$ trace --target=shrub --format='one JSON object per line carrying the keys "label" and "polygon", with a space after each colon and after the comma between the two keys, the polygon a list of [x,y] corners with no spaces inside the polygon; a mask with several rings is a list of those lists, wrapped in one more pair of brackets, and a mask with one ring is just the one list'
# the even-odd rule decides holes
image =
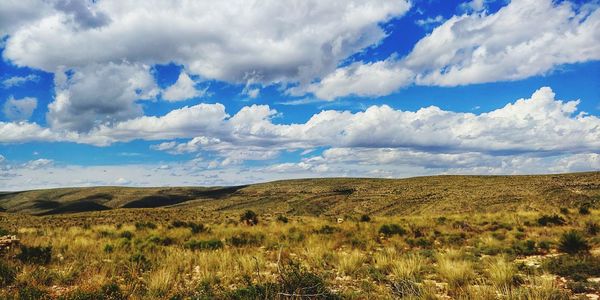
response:
{"label": "shrub", "polygon": [[135,252],[129,257],[129,261],[138,265],[138,267],[142,269],[146,269],[150,266],[150,262],[145,255],[141,252]]}
{"label": "shrub", "polygon": [[65,300],[96,300],[100,299],[105,300],[123,300],[127,298],[122,292],[119,286],[113,283],[109,283],[96,290],[88,291],[77,289],[58,299]]}
{"label": "shrub", "polygon": [[422,290],[421,286],[414,281],[410,279],[404,278],[395,281],[391,283],[392,293],[401,299],[410,298],[408,299],[418,298],[422,296]]}
{"label": "shrub", "polygon": [[151,229],[156,229],[157,227],[157,225],[151,222],[136,222],[135,224],[136,230]]}
{"label": "shrub", "polygon": [[2,288],[12,284],[15,280],[17,272],[16,269],[2,261],[0,261],[0,288]]}
{"label": "shrub", "polygon": [[104,252],[106,253],[110,253],[114,252],[114,246],[111,244],[106,244],[103,249]]}
{"label": "shrub", "polygon": [[324,225],[319,229],[315,231],[315,233],[320,234],[332,234],[340,231],[340,229],[329,225]]}
{"label": "shrub", "polygon": [[555,225],[563,225],[566,223],[565,219],[558,215],[551,215],[553,216],[548,215],[544,215],[537,219],[538,224],[542,226]]}
{"label": "shrub", "polygon": [[515,241],[512,246],[512,250],[513,250],[515,254],[520,255],[526,256],[533,255],[537,254],[538,252],[536,248],[536,244],[535,241],[531,240],[527,240],[525,241]]}
{"label": "shrub", "polygon": [[216,239],[212,239],[210,240],[191,240],[185,243],[183,247],[193,250],[214,250],[218,249],[223,248],[224,245],[222,241]]}
{"label": "shrub", "polygon": [[241,215],[240,220],[241,222],[251,226],[257,225],[259,221],[258,218],[257,214],[253,211],[251,210],[247,210]]}
{"label": "shrub", "polygon": [[566,253],[571,254],[575,254],[589,252],[590,246],[587,241],[583,236],[583,235],[578,232],[572,229],[571,231],[564,233],[561,237],[559,244],[559,250]]}
{"label": "shrub", "polygon": [[120,238],[124,238],[129,240],[133,238],[133,233],[129,231],[124,231],[122,232],[121,232],[119,236]]}
{"label": "shrub", "polygon": [[248,232],[243,232],[238,234],[237,234],[227,239],[227,242],[231,245],[236,247],[251,246],[257,246],[261,245],[261,244],[264,239],[264,235],[262,234],[252,234]]}
{"label": "shrub", "polygon": [[48,264],[51,260],[52,250],[52,246],[42,247],[43,246],[35,247],[29,247],[22,244],[20,248],[21,252],[16,256],[19,260],[25,263],[36,264]]}
{"label": "shrub", "polygon": [[379,233],[384,235],[386,236],[399,235],[401,236],[407,233],[406,229],[397,224],[385,224],[380,227],[379,232]]}
{"label": "shrub", "polygon": [[18,297],[15,299],[32,300],[41,300],[50,299],[48,293],[34,286],[26,285],[19,287],[18,292]]}
{"label": "shrub", "polygon": [[430,240],[424,237],[420,237],[418,238],[414,238],[416,239],[410,238],[406,239],[406,241],[411,247],[428,248],[432,248],[433,244],[434,243]]}
{"label": "shrub", "polygon": [[563,215],[568,215],[570,212],[568,208],[564,207],[563,207],[561,208],[560,209],[560,213],[565,214]]}
{"label": "shrub", "polygon": [[596,224],[598,223],[592,222],[591,221],[586,223],[585,228],[586,233],[592,236],[593,236],[597,235],[600,231],[600,225]]}
{"label": "shrub", "polygon": [[225,298],[235,300],[258,299],[277,299],[277,285],[273,283],[269,283],[261,284],[259,283],[255,284],[250,281],[246,286],[240,287],[230,292],[226,293]]}
{"label": "shrub", "polygon": [[579,209],[579,214],[583,215],[587,215],[590,214],[590,206],[592,206],[588,203],[581,205]]}
{"label": "shrub", "polygon": [[290,260],[288,263],[281,266],[281,271],[279,275],[279,282],[280,295],[287,297],[290,299],[309,299],[313,298],[326,299],[337,299],[339,298],[328,289],[324,280],[316,274],[308,271],[302,267],[299,263]]}
{"label": "shrub", "polygon": [[190,228],[191,232],[195,234],[203,232],[204,232],[208,229],[202,223],[186,222],[185,222],[177,220],[171,223],[171,226],[175,228]]}
{"label": "shrub", "polygon": [[10,233],[9,231],[3,228],[0,228],[0,236],[2,236],[9,235]]}
{"label": "shrub", "polygon": [[544,268],[551,273],[565,277],[568,277],[577,281],[585,280],[588,278],[600,276],[600,258],[592,256],[575,256],[563,255],[546,260],[544,264]]}
{"label": "shrub", "polygon": [[363,214],[360,218],[360,222],[370,222],[371,220],[370,216],[365,214]]}
{"label": "shrub", "polygon": [[174,240],[172,238],[168,237],[163,237],[154,235],[147,237],[147,242],[150,243],[158,245],[167,246],[174,244]]}
{"label": "shrub", "polygon": [[289,221],[287,217],[283,215],[278,215],[277,217],[277,221],[281,222],[282,223],[288,223]]}

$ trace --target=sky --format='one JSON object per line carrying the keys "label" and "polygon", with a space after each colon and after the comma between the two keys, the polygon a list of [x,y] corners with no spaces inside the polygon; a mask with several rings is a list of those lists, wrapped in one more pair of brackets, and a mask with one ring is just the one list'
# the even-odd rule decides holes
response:
{"label": "sky", "polygon": [[181,1],[159,0],[1,0],[0,13],[0,191],[73,186],[121,185],[132,186],[193,186],[237,185],[283,179],[314,177],[370,177],[393,178],[445,174],[541,174],[600,170],[600,1],[504,0],[453,1],[449,0],[273,0]]}

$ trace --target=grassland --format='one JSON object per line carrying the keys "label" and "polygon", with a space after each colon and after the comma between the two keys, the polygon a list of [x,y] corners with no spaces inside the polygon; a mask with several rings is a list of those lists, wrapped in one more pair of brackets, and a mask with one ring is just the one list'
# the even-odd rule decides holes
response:
{"label": "grassland", "polygon": [[[599,172],[566,175],[481,177],[457,176],[429,177],[402,180],[334,179],[287,181],[231,188],[122,189],[118,188],[64,189],[26,192],[1,196],[0,205],[9,212],[0,213],[0,227],[4,232],[18,235],[22,245],[3,251],[0,261],[0,299],[400,299],[587,299],[600,292],[600,212],[598,205],[600,190]],[[93,201],[108,208],[102,210],[67,213],[47,212],[78,201]],[[177,194],[187,199],[159,207],[126,208],[128,203],[157,203],[151,196]],[[31,204],[41,199],[62,204],[51,208],[34,209]],[[101,194],[111,195],[93,200],[87,196]],[[256,219],[247,210],[257,211]]]}

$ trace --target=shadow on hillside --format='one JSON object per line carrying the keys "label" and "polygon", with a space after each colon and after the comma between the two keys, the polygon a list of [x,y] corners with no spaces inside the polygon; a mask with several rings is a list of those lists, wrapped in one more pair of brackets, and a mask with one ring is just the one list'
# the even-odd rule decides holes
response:
{"label": "shadow on hillside", "polygon": [[193,190],[186,194],[175,194],[163,193],[144,197],[138,200],[132,201],[122,206],[122,208],[153,208],[173,205],[196,199],[220,199],[228,197],[246,186],[237,186],[233,187],[218,188],[207,190]]}

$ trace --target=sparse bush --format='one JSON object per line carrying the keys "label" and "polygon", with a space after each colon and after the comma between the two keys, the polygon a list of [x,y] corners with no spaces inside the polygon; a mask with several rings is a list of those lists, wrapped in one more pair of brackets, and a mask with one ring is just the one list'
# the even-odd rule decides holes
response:
{"label": "sparse bush", "polygon": [[247,225],[253,226],[258,224],[259,221],[258,218],[257,214],[253,211],[252,210],[248,210],[243,213],[240,218],[240,222],[244,223]]}
{"label": "sparse bush", "polygon": [[561,208],[560,209],[560,213],[565,214],[563,215],[568,215],[570,212],[568,208],[567,207],[563,207]]}
{"label": "sparse bush", "polygon": [[403,227],[397,224],[385,224],[380,227],[379,232],[381,234],[386,236],[399,235],[401,236],[406,234],[408,232]]}
{"label": "sparse bush", "polygon": [[119,234],[120,239],[121,238],[122,238],[130,240],[133,238],[133,233],[129,231],[124,231]]}
{"label": "sparse bush", "polygon": [[561,237],[559,244],[559,250],[566,253],[571,254],[585,253],[589,251],[590,247],[587,241],[583,236],[583,235],[578,232],[572,229],[571,231],[564,233]]}
{"label": "sparse bush", "polygon": [[332,234],[340,231],[340,229],[336,227],[328,225],[324,225],[319,229],[315,231],[315,233],[320,234]]}
{"label": "sparse bush", "polygon": [[288,223],[289,221],[287,217],[283,215],[278,215],[277,217],[277,221],[283,223]]}
{"label": "sparse bush", "polygon": [[151,222],[136,222],[135,225],[136,230],[151,229],[156,229],[157,227],[157,225]]}
{"label": "sparse bush", "polygon": [[49,294],[45,291],[37,287],[29,285],[23,285],[18,288],[18,297],[15,299],[24,300],[43,300],[50,299],[50,298]]}
{"label": "sparse bush", "polygon": [[586,215],[590,214],[590,210],[591,206],[589,203],[584,203],[586,204],[582,204],[579,208],[579,214],[582,215]]}
{"label": "sparse bush", "polygon": [[422,290],[421,286],[411,279],[406,278],[402,278],[392,282],[391,285],[392,293],[401,299],[409,299],[418,298],[422,296]]}
{"label": "sparse bush", "polygon": [[17,272],[15,268],[7,264],[3,261],[0,260],[0,288],[2,288],[12,284],[15,280]]}
{"label": "sparse bush", "polygon": [[600,233],[600,225],[597,223],[590,221],[586,223],[585,228],[586,233],[592,236],[594,236]]}
{"label": "sparse bush", "polygon": [[107,253],[113,253],[114,251],[114,246],[111,244],[105,244],[104,248],[103,249],[104,252]]}
{"label": "sparse bush", "polygon": [[360,222],[370,222],[371,220],[370,216],[366,214],[363,214],[360,218]]}
{"label": "sparse bush", "polygon": [[176,220],[171,223],[171,226],[175,228],[190,228],[191,232],[195,234],[207,231],[207,229],[204,224],[200,223],[191,222],[187,222]]}
{"label": "sparse bush", "polygon": [[113,283],[110,283],[103,286],[97,290],[88,291],[80,289],[77,289],[59,298],[61,300],[123,300],[128,299],[122,292],[119,286]]}
{"label": "sparse bush", "polygon": [[528,240],[524,241],[515,241],[511,247],[515,254],[518,255],[528,256],[531,255],[538,254],[535,241],[531,240]]}
{"label": "sparse bush", "polygon": [[577,281],[584,281],[588,278],[600,276],[600,258],[593,256],[576,256],[564,255],[546,260],[543,267],[549,272],[561,276],[570,278]]}
{"label": "sparse bush", "polygon": [[129,257],[129,261],[136,264],[141,269],[146,269],[150,266],[150,262],[146,256],[141,252],[135,252]]}
{"label": "sparse bush", "polygon": [[223,248],[224,245],[222,241],[215,239],[211,239],[213,240],[191,240],[185,243],[183,247],[193,250],[214,250]]}
{"label": "sparse bush", "polygon": [[324,280],[316,274],[308,271],[298,263],[290,260],[289,262],[281,266],[281,272],[279,275],[279,281],[280,295],[292,299],[318,298],[321,299],[338,299],[338,297],[329,290]]}
{"label": "sparse bush", "polygon": [[542,226],[555,225],[563,225],[566,223],[565,219],[558,215],[544,215],[537,219],[538,224]]}
{"label": "sparse bush", "polygon": [[174,244],[175,241],[172,238],[168,237],[163,237],[154,235],[147,237],[147,242],[150,243],[157,245],[166,246],[168,246]]}
{"label": "sparse bush", "polygon": [[20,252],[16,258],[25,263],[34,264],[47,264],[51,261],[52,251],[52,247],[50,246],[42,247],[44,246],[36,246],[32,247],[21,245],[20,248]]}
{"label": "sparse bush", "polygon": [[5,229],[0,227],[0,236],[5,236],[11,234],[8,230]]}
{"label": "sparse bush", "polygon": [[241,232],[241,233],[234,235],[227,239],[227,242],[231,245],[236,247],[251,246],[260,246],[264,239],[264,235],[262,234],[254,234],[247,232]]}

